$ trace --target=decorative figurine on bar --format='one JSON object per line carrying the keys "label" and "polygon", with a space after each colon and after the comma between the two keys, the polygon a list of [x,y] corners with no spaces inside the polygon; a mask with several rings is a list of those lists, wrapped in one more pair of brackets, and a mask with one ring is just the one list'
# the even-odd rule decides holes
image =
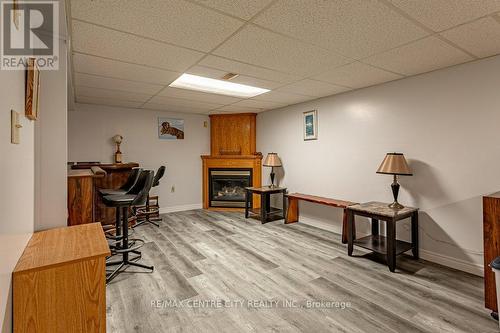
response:
{"label": "decorative figurine on bar", "polygon": [[117,149],[114,155],[115,163],[122,163],[122,153],[120,150],[120,144],[121,144],[123,140],[123,136],[117,134],[112,138],[115,143],[116,143],[117,147]]}

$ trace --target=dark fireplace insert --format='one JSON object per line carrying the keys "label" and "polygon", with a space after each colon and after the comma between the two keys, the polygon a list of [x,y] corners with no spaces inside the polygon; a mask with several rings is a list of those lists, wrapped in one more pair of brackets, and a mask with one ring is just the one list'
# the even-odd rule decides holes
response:
{"label": "dark fireplace insert", "polygon": [[209,171],[209,203],[210,207],[230,207],[245,208],[245,187],[249,187],[252,186],[252,169],[218,168],[214,169],[210,168]]}

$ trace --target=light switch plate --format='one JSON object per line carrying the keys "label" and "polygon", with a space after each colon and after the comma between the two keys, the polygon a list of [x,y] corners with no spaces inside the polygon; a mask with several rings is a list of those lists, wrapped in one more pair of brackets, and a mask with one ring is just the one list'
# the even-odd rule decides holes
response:
{"label": "light switch plate", "polygon": [[19,123],[20,115],[19,113],[13,110],[11,110],[11,143],[14,144],[19,144],[20,142],[20,129],[23,126]]}

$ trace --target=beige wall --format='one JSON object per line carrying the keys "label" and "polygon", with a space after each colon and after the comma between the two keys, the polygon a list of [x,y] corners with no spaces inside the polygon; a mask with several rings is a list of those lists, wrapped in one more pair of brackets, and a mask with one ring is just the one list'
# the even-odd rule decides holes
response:
{"label": "beige wall", "polygon": [[[70,111],[68,115],[68,157],[70,161],[91,161],[112,162],[115,146],[110,139],[116,134],[121,134],[124,138],[121,148],[124,161],[138,162],[142,167],[156,170],[161,165],[166,165],[166,173],[158,188],[153,189],[152,193],[159,194],[162,211],[201,208],[201,187],[202,167],[200,155],[209,153],[209,128],[203,126],[204,121],[208,121],[208,116],[201,115],[121,108],[82,104],[75,104],[76,111]],[[165,117],[180,118],[185,119],[185,140],[166,141],[158,139],[157,126],[157,120],[159,116]],[[171,191],[173,185],[176,192]]]}
{"label": "beige wall", "polygon": [[[391,202],[392,196],[390,189],[391,177],[375,173],[386,152],[404,152],[414,170],[414,177],[401,177],[402,190],[400,201],[405,204],[420,207],[420,247],[424,258],[479,274],[482,270],[482,195],[500,190],[500,74],[500,56],[389,83],[259,114],[257,128],[257,148],[264,153],[275,151],[281,156],[284,166],[280,181],[292,191],[362,202],[376,200]],[[304,221],[340,231],[341,211],[304,203],[301,213]],[[302,141],[302,112],[318,109],[319,137],[317,141]],[[409,232],[407,223],[400,231],[402,237],[407,237]],[[269,168],[264,168],[264,178],[268,176]]]}

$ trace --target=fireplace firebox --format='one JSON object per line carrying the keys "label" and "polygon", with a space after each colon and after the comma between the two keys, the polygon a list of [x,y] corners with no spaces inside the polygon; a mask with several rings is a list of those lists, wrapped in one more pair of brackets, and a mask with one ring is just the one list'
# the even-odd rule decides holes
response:
{"label": "fireplace firebox", "polygon": [[210,207],[232,207],[241,208],[245,206],[245,187],[249,187],[252,186],[252,169],[217,168],[213,169],[209,169],[209,203]]}

